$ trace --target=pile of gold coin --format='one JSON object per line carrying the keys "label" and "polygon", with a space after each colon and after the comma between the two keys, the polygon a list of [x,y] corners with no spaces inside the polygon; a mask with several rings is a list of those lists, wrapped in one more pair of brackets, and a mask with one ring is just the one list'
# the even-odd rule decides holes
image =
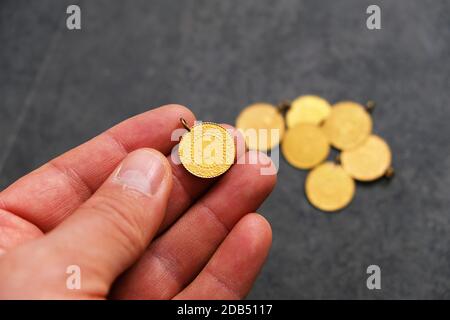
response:
{"label": "pile of gold coin", "polygon": [[[370,113],[374,105],[371,101],[366,106],[350,101],[339,102],[333,105],[323,98],[312,95],[303,95],[289,103],[278,106],[266,103],[255,103],[245,108],[237,118],[236,126],[244,136],[249,149],[268,151],[280,144],[283,155],[292,166],[299,169],[311,169],[306,179],[305,186],[305,192],[310,204],[323,211],[335,211],[343,209],[352,201],[356,190],[355,181],[373,181],[384,176],[391,176],[393,172],[391,165],[392,157],[388,144],[380,137],[372,133],[372,118]],[[333,161],[327,161],[332,147],[340,151],[339,160]]]}

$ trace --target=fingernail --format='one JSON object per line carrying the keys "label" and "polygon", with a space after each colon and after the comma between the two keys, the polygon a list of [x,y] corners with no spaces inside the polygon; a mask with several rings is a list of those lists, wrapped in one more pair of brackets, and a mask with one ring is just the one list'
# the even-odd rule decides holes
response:
{"label": "fingernail", "polygon": [[144,150],[142,150],[130,154],[122,163],[116,175],[114,180],[124,186],[138,191],[142,193],[151,195],[157,193],[158,190],[163,180],[165,172],[165,168],[161,158],[156,154],[152,152]]}

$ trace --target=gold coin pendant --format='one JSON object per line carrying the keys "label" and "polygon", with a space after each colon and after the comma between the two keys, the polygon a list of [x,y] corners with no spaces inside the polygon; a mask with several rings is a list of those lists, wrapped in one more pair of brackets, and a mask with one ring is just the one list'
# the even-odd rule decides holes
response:
{"label": "gold coin pendant", "polygon": [[288,130],[285,135],[282,146],[282,152],[288,162],[294,167],[302,169],[308,169],[313,167],[325,160],[329,153],[330,148],[327,138],[320,127],[316,126],[317,125],[302,123],[304,124],[299,124],[293,128]]}
{"label": "gold coin pendant", "polygon": [[284,119],[276,107],[270,104],[264,103],[255,103],[245,108],[237,118],[236,125],[245,138],[246,144],[249,149],[265,151],[272,149],[279,144],[284,134],[285,128]]}
{"label": "gold coin pendant", "polygon": [[299,97],[292,101],[291,105],[289,109],[286,114],[286,120],[288,128],[292,128],[300,123],[309,123],[318,125],[324,121],[329,115],[331,110],[331,107],[328,101],[320,97],[312,95],[305,95]]}
{"label": "gold coin pendant", "polygon": [[217,124],[209,122],[203,122],[193,126],[188,132],[184,134],[179,144],[179,156],[182,164],[189,172],[196,176],[203,178],[211,178],[219,176],[228,170],[234,162],[235,154],[235,147],[233,137],[225,128]]}
{"label": "gold coin pendant", "polygon": [[361,181],[373,181],[383,176],[391,165],[392,156],[391,151],[387,143],[381,138],[375,135],[371,135],[363,144],[356,148],[348,151],[343,151],[341,154],[341,160],[344,170],[354,178]]}
{"label": "gold coin pendant", "polygon": [[362,105],[354,102],[347,101],[335,104],[332,108],[329,116],[325,122],[323,127],[325,132],[328,137],[331,144],[336,148],[342,150],[349,150],[356,147],[364,142],[370,134],[372,130],[372,119]]}
{"label": "gold coin pendant", "polygon": [[344,170],[341,166],[331,162],[325,162],[314,169],[307,175],[305,186],[305,192],[308,199],[312,205],[321,210],[330,212],[340,210],[349,204],[354,197],[355,189],[355,182]]}

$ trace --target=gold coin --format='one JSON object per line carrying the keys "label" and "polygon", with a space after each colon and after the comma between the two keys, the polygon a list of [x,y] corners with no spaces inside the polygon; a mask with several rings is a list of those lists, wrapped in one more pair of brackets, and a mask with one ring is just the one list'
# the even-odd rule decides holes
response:
{"label": "gold coin", "polygon": [[284,134],[285,128],[284,120],[282,116],[275,106],[265,103],[255,103],[245,108],[238,117],[236,123],[236,127],[238,128],[245,138],[246,144],[249,149],[265,151],[272,149],[279,144]]}
{"label": "gold coin", "polygon": [[354,197],[355,189],[355,182],[345,171],[341,166],[330,162],[326,162],[313,169],[306,178],[305,189],[306,195],[311,204],[322,211],[336,211],[341,209],[348,205]]}
{"label": "gold coin", "polygon": [[331,110],[330,114],[323,127],[325,132],[328,137],[330,142],[335,148],[343,150],[349,150],[356,147],[365,141],[372,131],[372,119],[363,106],[354,102],[347,101],[335,104]]}
{"label": "gold coin", "polygon": [[282,146],[282,152],[288,162],[295,167],[302,169],[308,169],[313,167],[325,160],[329,153],[330,147],[326,136],[323,132],[321,128],[315,125],[303,123],[304,124],[299,124],[293,128],[288,130],[285,135]]}
{"label": "gold coin", "polygon": [[344,170],[354,178],[361,181],[373,181],[383,176],[390,166],[392,157],[390,149],[387,143],[381,138],[375,135],[371,135],[363,144],[352,150],[344,151],[341,154],[341,162]]}
{"label": "gold coin", "polygon": [[194,125],[188,132],[184,134],[179,144],[179,156],[182,164],[189,172],[196,176],[204,178],[211,178],[219,176],[228,170],[234,162],[235,154],[235,147],[233,137],[227,130],[218,124],[208,122],[204,122]]}
{"label": "gold coin", "polygon": [[286,120],[288,128],[292,128],[296,125],[300,123],[309,123],[318,125],[327,118],[331,110],[331,107],[327,100],[317,96],[311,95],[305,95],[299,97],[292,101],[291,105],[286,115]]}

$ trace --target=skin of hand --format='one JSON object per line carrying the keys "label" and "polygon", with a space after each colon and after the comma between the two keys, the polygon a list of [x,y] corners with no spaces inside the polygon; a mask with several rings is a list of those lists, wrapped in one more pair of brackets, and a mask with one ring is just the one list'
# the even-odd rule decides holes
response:
{"label": "skin of hand", "polygon": [[[179,105],[167,105],[133,117],[115,126],[89,141],[52,160],[14,183],[0,193],[0,299],[242,299],[248,293],[267,256],[272,240],[271,227],[264,218],[254,212],[269,194],[276,183],[276,175],[261,175],[261,168],[274,165],[266,155],[249,151],[238,152],[239,161],[220,177],[213,179],[200,179],[188,173],[182,165],[173,163],[170,153],[177,142],[171,140],[172,131],[180,127],[180,116],[191,125],[196,121],[191,111]],[[80,288],[68,288],[67,283],[69,266],[78,266],[80,271]]]}

